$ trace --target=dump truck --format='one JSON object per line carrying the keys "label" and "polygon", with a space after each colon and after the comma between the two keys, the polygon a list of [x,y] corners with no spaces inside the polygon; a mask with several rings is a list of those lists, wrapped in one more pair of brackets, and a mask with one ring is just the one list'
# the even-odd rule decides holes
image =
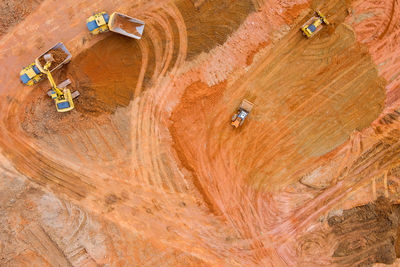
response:
{"label": "dump truck", "polygon": [[314,36],[323,28],[322,24],[329,25],[329,23],[325,17],[319,10],[315,11],[315,15],[308,20],[301,28],[301,30],[304,36],[307,36],[305,37],[310,38]]}
{"label": "dump truck", "polygon": [[[60,62],[58,62],[59,64],[52,66],[50,72],[60,68],[64,65],[70,62],[72,56],[63,43],[59,42],[51,48],[42,54],[37,58],[36,58],[35,62],[23,68],[20,73],[20,79],[23,84],[31,86],[39,82],[45,78],[45,74],[43,67],[45,63],[44,56],[46,54],[50,51],[63,51],[65,59]],[[57,54],[61,54],[60,52]],[[59,59],[60,57],[56,58]]]}
{"label": "dump truck", "polygon": [[231,125],[235,128],[239,128],[237,127],[242,126],[246,118],[253,108],[254,104],[251,102],[245,99],[243,100],[242,100],[241,104],[237,112],[232,116],[231,121]]}
{"label": "dump truck", "polygon": [[95,35],[104,32],[110,31],[114,32],[133,38],[137,39],[141,39],[143,32],[145,23],[142,21],[120,13],[116,12],[112,13],[110,17],[107,12],[99,12],[90,17],[86,20],[86,24],[88,29],[91,33]]}

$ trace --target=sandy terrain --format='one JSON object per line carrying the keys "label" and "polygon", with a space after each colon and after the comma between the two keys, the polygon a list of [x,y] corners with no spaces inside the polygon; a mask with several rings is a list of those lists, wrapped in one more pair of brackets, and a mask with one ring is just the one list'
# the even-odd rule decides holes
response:
{"label": "sandy terrain", "polygon": [[[0,115],[0,266],[373,266],[400,265],[400,207],[400,71],[400,12],[397,1],[374,0],[360,1],[244,0],[106,1],[69,0],[61,1],[10,1],[3,4],[9,12],[0,12],[3,22],[0,37]],[[39,55],[61,40],[73,55],[70,63],[54,73],[55,81],[71,80],[70,91],[79,90],[81,95],[75,102],[75,110],[59,114],[46,94],[50,86],[46,80],[32,87],[23,86],[18,77],[21,68],[31,63]],[[93,36],[86,30],[85,21],[93,12],[102,11],[118,11],[146,22],[142,40],[136,40],[111,32]],[[306,39],[298,29],[319,8],[331,23],[311,39]],[[235,130],[228,124],[244,97],[256,105],[243,127]]]}

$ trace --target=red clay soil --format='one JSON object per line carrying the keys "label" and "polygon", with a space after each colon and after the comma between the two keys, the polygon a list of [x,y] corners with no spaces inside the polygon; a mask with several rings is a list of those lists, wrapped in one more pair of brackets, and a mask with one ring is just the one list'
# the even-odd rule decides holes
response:
{"label": "red clay soil", "polygon": [[389,107],[395,103],[399,98],[400,94],[400,80],[398,71],[400,62],[399,55],[400,48],[398,44],[400,40],[400,29],[399,25],[400,17],[400,6],[397,1],[387,0],[374,1],[369,0],[365,1],[354,1],[352,5],[352,16],[348,18],[347,22],[353,26],[359,41],[367,45],[372,56],[379,70],[380,75],[388,81],[387,92],[388,90],[388,96],[385,104]]}
{"label": "red clay soil", "polygon": [[[44,0],[43,4],[0,41],[0,64],[8,69],[0,72],[0,210],[0,266],[89,266],[106,265],[139,266],[320,266],[369,264],[395,261],[398,248],[398,209],[400,186],[400,109],[398,105],[396,59],[397,3],[383,1],[268,1],[190,0],[130,1]],[[61,40],[73,54],[72,62],[53,74],[57,83],[70,78],[72,91],[79,90],[81,95],[75,102],[75,109],[68,113],[57,113],[51,99],[45,94],[50,85],[45,81],[33,87],[24,87],[17,78],[21,67],[31,62],[43,47],[48,47]],[[109,32],[93,37],[84,27],[84,21],[98,8],[130,14],[146,22],[143,39],[137,40]],[[324,28],[312,39],[305,39],[299,29],[318,7],[333,25]],[[230,119],[244,97],[256,104],[241,129],[231,129]],[[382,17],[388,28],[375,35],[371,32],[382,24],[374,17]],[[363,12],[381,6],[381,13]],[[396,11],[391,18],[389,5]],[[387,60],[380,63],[378,55]],[[365,20],[369,23],[357,29]]]}
{"label": "red clay soil", "polygon": [[13,26],[17,24],[21,21],[33,11],[38,8],[40,4],[44,0],[9,0],[5,1],[1,1],[0,4],[0,37],[9,31]]}

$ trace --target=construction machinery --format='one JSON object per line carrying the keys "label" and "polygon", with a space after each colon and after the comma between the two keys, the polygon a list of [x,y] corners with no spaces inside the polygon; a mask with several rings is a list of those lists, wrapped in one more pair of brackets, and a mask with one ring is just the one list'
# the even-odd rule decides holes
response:
{"label": "construction machinery", "polygon": [[254,104],[251,102],[245,99],[243,100],[242,100],[241,104],[237,112],[233,115],[231,121],[231,125],[235,128],[239,128],[237,127],[242,126],[246,118],[249,114],[253,108]]}
{"label": "construction machinery", "polygon": [[95,35],[100,33],[109,31],[108,23],[109,19],[109,15],[105,12],[102,12],[95,14],[87,19],[87,27],[91,33]]}
{"label": "construction machinery", "polygon": [[322,29],[322,25],[325,24],[325,25],[329,25],[329,23],[325,17],[321,12],[317,10],[315,13],[315,15],[308,20],[301,28],[302,33],[308,38],[310,38],[312,37]]}
{"label": "construction machinery", "polygon": [[[47,93],[54,101],[58,112],[66,112],[71,110],[74,108],[73,97],[69,89],[64,87],[70,83],[70,80],[64,81],[62,85],[57,86],[49,69],[54,61],[54,59],[51,53],[51,52],[48,54],[44,55],[45,60],[46,58],[46,63],[44,67],[43,67],[45,75],[46,74],[51,86],[51,90]],[[78,96],[80,92],[78,92],[76,96]]]}
{"label": "construction machinery", "polygon": [[59,42],[35,59],[35,63],[34,63],[39,70],[40,72],[45,73],[44,68],[44,64],[42,63],[46,63],[44,56],[48,54],[53,51],[53,55],[56,51],[60,51],[65,54],[65,58],[60,62],[53,62],[53,64],[49,67],[49,71],[52,72],[56,70],[61,68],[64,65],[70,62],[72,57],[71,53],[68,50],[62,42]]}
{"label": "construction machinery", "polygon": [[99,12],[88,18],[86,22],[87,27],[90,32],[95,35],[104,32],[110,31],[114,32],[133,38],[137,39],[141,39],[143,32],[145,23],[142,21],[128,16],[117,12],[112,13],[110,17],[106,12]]}
{"label": "construction machinery", "polygon": [[64,45],[60,42],[48,50],[37,58],[34,63],[30,64],[30,65],[23,68],[20,73],[20,80],[21,80],[23,84],[30,86],[35,84],[39,82],[44,79],[45,75],[44,74],[44,70],[41,62],[38,60],[51,50],[59,49],[63,50],[66,54],[67,56],[64,61],[59,64],[56,65],[50,70],[51,72],[62,67],[63,65],[68,63],[71,59],[71,55]]}
{"label": "construction machinery", "polygon": [[[40,71],[42,73],[46,75],[49,81],[52,89],[48,91],[48,94],[54,101],[58,112],[66,112],[72,110],[74,107],[73,98],[78,97],[80,92],[76,91],[72,94],[66,86],[71,83],[69,79],[57,86],[51,73],[51,72],[62,67],[62,66],[70,61],[72,56],[63,43],[60,42],[35,59],[35,65]],[[54,58],[57,53],[59,58]],[[43,61],[46,64],[42,65]]]}
{"label": "construction machinery", "polygon": [[30,86],[35,84],[39,82],[43,79],[43,75],[34,63],[33,63],[28,66],[23,68],[20,73],[20,78],[23,83],[24,84]]}

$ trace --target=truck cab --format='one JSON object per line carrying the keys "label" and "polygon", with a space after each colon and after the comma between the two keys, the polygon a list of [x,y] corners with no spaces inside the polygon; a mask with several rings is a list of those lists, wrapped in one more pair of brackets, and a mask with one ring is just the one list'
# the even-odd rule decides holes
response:
{"label": "truck cab", "polygon": [[22,69],[20,73],[20,78],[23,84],[30,86],[37,83],[43,79],[43,75],[36,65],[34,64],[36,63],[33,63],[28,66]]}
{"label": "truck cab", "polygon": [[100,12],[88,18],[86,22],[87,27],[90,32],[95,35],[100,33],[105,32],[109,30],[108,24],[109,20],[109,15],[105,12]]}

